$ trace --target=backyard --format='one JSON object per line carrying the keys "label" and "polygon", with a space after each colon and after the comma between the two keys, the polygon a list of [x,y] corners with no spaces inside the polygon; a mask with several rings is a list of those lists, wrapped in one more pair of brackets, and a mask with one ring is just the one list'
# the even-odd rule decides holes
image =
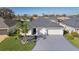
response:
{"label": "backyard", "polygon": [[75,47],[79,48],[79,34],[75,32],[71,32],[73,33],[66,33],[65,36],[68,41],[69,39],[69,42],[73,44]]}

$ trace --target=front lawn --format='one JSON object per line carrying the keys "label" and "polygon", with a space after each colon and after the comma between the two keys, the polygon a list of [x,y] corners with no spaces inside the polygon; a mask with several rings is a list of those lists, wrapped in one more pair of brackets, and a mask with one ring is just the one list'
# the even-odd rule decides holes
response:
{"label": "front lawn", "polygon": [[29,42],[26,44],[22,45],[19,39],[15,39],[17,38],[14,36],[12,36],[6,39],[0,43],[0,51],[31,51],[35,45],[36,44],[32,41],[33,42]]}
{"label": "front lawn", "polygon": [[65,33],[65,36],[72,44],[78,48],[79,48],[79,37],[74,37],[71,33],[67,33],[66,35]]}

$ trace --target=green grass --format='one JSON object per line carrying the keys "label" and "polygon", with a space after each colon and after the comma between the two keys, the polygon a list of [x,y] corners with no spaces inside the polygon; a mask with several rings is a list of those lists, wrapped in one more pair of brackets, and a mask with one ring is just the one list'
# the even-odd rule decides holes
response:
{"label": "green grass", "polygon": [[0,51],[31,51],[35,45],[35,43],[33,42],[29,42],[26,44],[23,45],[19,42],[21,41],[15,38],[17,37],[10,37],[6,39],[0,43]]}
{"label": "green grass", "polygon": [[68,33],[69,34],[65,34],[65,36],[72,44],[78,48],[79,48],[79,37],[73,37],[73,35]]}

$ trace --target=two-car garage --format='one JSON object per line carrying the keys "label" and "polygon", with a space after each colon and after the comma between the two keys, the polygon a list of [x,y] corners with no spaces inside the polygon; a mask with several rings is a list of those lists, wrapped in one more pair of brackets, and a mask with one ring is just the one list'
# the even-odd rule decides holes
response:
{"label": "two-car garage", "polygon": [[37,34],[50,35],[63,35],[63,29],[61,28],[43,28],[39,29],[39,28],[34,28],[34,31],[36,29],[35,33],[36,31],[36,35]]}

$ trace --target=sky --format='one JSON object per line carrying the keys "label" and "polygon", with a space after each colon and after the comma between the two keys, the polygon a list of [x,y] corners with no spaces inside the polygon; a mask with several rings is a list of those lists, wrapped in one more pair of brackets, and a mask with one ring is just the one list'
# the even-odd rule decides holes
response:
{"label": "sky", "polygon": [[14,12],[17,16],[17,14],[23,15],[21,14],[43,14],[41,13],[50,14],[69,14],[67,15],[74,14],[78,14],[79,12],[79,7],[10,7]]}

